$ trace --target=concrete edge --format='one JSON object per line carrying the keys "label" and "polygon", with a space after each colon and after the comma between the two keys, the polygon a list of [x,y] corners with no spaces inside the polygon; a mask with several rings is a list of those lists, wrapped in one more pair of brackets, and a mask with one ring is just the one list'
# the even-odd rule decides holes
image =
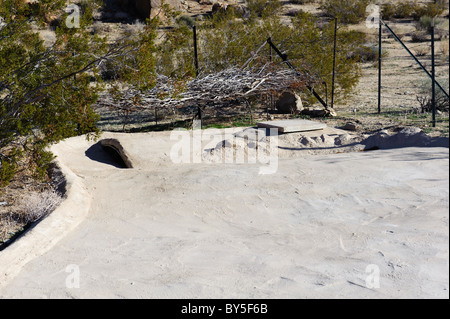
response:
{"label": "concrete edge", "polygon": [[60,205],[50,214],[33,227],[27,231],[4,250],[0,252],[0,289],[17,276],[26,264],[49,251],[52,247],[80,224],[88,214],[91,206],[91,198],[83,183],[82,179],[75,174],[66,166],[56,159],[55,163],[60,169],[66,181],[66,197]]}

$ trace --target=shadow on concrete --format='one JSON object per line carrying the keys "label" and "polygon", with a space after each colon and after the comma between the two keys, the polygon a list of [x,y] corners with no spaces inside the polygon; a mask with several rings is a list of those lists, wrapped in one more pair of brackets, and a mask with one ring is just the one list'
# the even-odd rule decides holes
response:
{"label": "shadow on concrete", "polygon": [[90,159],[101,163],[113,166],[117,168],[127,168],[127,166],[122,158],[118,152],[114,148],[106,146],[102,146],[100,142],[98,142],[85,151],[85,155]]}

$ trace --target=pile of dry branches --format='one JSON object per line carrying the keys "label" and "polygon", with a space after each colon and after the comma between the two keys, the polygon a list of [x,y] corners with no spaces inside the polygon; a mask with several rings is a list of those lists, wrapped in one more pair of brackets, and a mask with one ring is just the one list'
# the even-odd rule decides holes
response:
{"label": "pile of dry branches", "polygon": [[101,106],[108,106],[114,109],[143,109],[157,107],[166,107],[170,108],[191,106],[196,107],[210,104],[219,105],[225,105],[231,101],[236,100],[247,99],[256,96],[263,96],[269,94],[279,94],[289,89],[303,89],[306,82],[304,78],[300,77],[298,73],[290,69],[283,69],[273,70],[267,65],[257,70],[246,70],[231,68],[217,73],[209,74],[193,79],[185,83],[180,83],[180,81],[174,81],[164,76],[158,76],[156,86],[147,92],[139,92],[133,89],[125,90],[119,99],[114,99],[110,94],[106,94],[97,102]]}

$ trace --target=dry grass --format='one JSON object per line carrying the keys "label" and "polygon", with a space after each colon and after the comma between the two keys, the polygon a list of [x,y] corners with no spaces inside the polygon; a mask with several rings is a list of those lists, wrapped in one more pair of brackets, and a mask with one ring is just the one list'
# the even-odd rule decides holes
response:
{"label": "dry grass", "polygon": [[35,222],[49,214],[51,212],[61,203],[62,199],[60,195],[53,190],[46,190],[42,192],[34,192],[23,195],[19,198],[18,203],[18,209],[23,215],[23,219],[26,223],[30,223]]}
{"label": "dry grass", "polygon": [[39,180],[32,177],[32,173],[29,169],[29,163],[27,159],[23,159],[18,164],[19,168],[18,172],[8,186],[0,189],[0,226],[0,244],[6,241],[32,223],[47,215],[61,203],[62,199],[61,195],[56,192],[53,183],[50,179],[46,180]]}
{"label": "dry grass", "polygon": [[10,202],[9,202],[0,209],[0,243],[4,242],[27,226],[37,221],[51,213],[62,201],[62,197],[55,191],[51,189],[47,189],[41,192],[35,191],[24,192],[24,194],[18,195]]}

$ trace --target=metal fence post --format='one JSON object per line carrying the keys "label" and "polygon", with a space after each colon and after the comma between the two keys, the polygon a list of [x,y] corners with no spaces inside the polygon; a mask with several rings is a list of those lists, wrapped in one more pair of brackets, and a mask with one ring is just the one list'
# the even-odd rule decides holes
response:
{"label": "metal fence post", "polygon": [[199,72],[198,57],[198,53],[197,36],[197,29],[195,25],[193,26],[193,30],[194,48],[194,64],[196,71],[196,75],[198,78]]}
{"label": "metal fence post", "polygon": [[378,114],[382,113],[381,112],[381,93],[382,69],[382,23],[380,18],[379,20],[379,36],[378,61]]}
{"label": "metal fence post", "polygon": [[431,50],[432,70],[432,123],[433,127],[436,127],[436,103],[435,86],[436,88],[435,81],[435,47],[434,32],[435,34],[434,27],[435,29],[434,22],[434,16],[431,20]]}
{"label": "metal fence post", "polygon": [[[337,40],[337,28],[338,20],[335,16],[335,22],[334,39],[334,43],[333,62],[332,83],[331,102],[331,108],[335,107],[334,106],[334,102],[335,86],[335,82],[336,64],[336,60]],[[326,101],[326,104],[328,104],[328,101]]]}

